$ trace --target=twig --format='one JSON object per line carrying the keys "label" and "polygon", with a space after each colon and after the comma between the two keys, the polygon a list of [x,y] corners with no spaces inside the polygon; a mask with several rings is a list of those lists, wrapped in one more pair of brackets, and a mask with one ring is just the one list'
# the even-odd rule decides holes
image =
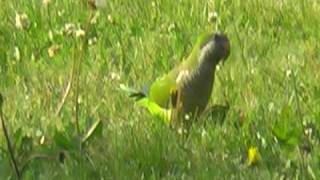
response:
{"label": "twig", "polygon": [[3,130],[7,145],[7,146],[11,160],[13,167],[18,179],[21,179],[21,175],[16,161],[14,155],[11,140],[10,142],[9,136],[4,120],[3,112],[2,111],[3,97],[1,93],[0,94],[0,117]]}
{"label": "twig", "polygon": [[[55,116],[58,116],[63,106],[64,105],[67,98],[70,92],[71,87],[73,79],[73,75],[74,73],[72,72],[66,88],[61,100],[59,104],[55,113]],[[72,68],[72,71],[74,71],[74,68]]]}
{"label": "twig", "polygon": [[74,78],[76,73],[76,59],[74,55],[73,57],[74,61],[73,62],[71,72],[70,78],[67,85],[66,89],[59,104],[55,113],[56,116],[58,116],[63,106],[64,105],[67,98],[70,93],[71,88],[73,85]]}

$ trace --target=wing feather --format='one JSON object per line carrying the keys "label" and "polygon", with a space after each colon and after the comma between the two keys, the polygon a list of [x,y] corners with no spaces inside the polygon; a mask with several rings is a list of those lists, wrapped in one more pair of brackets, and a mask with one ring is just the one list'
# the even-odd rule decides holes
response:
{"label": "wing feather", "polygon": [[173,70],[171,73],[167,74],[160,78],[156,79],[156,81],[152,84],[150,88],[149,95],[150,99],[157,103],[160,106],[166,108],[168,108],[169,102],[170,102],[171,92],[176,89],[176,74]]}

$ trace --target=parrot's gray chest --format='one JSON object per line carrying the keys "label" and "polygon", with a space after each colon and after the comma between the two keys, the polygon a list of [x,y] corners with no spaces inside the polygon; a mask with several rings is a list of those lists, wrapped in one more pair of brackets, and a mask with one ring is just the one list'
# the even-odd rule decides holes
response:
{"label": "parrot's gray chest", "polygon": [[215,68],[211,66],[211,67],[206,66],[203,68],[199,68],[199,69],[192,72],[191,73],[188,78],[185,78],[183,83],[181,83],[179,96],[182,115],[198,115],[203,112],[203,111],[206,107],[210,99],[211,94],[212,92],[214,80],[214,74]]}

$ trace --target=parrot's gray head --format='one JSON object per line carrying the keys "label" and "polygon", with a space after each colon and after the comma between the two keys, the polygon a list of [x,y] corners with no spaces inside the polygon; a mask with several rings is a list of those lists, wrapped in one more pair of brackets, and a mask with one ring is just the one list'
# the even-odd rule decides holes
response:
{"label": "parrot's gray head", "polygon": [[230,53],[230,46],[229,39],[223,34],[216,33],[216,34],[211,35],[206,42],[201,45],[201,55],[204,56],[205,59],[211,61],[215,64],[218,64],[221,60],[224,61],[227,59]]}

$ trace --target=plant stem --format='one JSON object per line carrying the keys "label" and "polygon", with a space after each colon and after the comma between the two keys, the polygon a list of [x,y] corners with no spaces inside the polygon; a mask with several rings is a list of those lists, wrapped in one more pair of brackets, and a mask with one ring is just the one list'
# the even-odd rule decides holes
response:
{"label": "plant stem", "polygon": [[13,167],[18,179],[21,179],[21,175],[19,170],[18,167],[16,160],[14,156],[14,154],[11,141],[10,141],[8,132],[6,127],[2,110],[3,98],[2,94],[0,92],[0,116],[2,127],[6,141],[7,146],[11,160]]}

